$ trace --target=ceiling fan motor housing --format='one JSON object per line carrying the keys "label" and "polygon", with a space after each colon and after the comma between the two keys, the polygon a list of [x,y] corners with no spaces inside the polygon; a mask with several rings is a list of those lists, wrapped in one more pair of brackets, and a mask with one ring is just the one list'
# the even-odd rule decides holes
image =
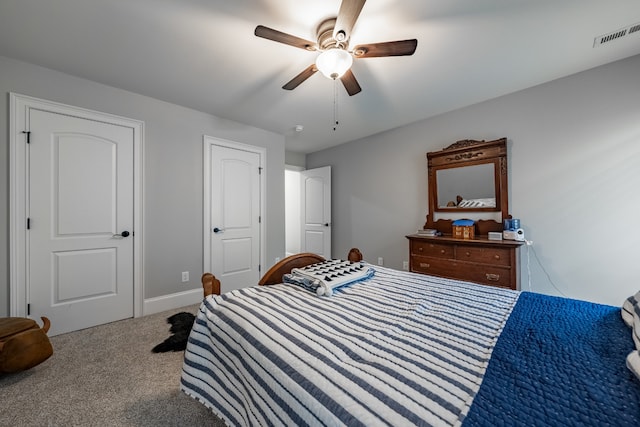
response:
{"label": "ceiling fan motor housing", "polygon": [[333,34],[336,22],[336,18],[330,18],[321,22],[318,27],[317,32],[317,39],[319,50],[325,50],[333,48],[339,48],[344,50],[348,50],[348,40],[343,40],[339,41],[334,38]]}

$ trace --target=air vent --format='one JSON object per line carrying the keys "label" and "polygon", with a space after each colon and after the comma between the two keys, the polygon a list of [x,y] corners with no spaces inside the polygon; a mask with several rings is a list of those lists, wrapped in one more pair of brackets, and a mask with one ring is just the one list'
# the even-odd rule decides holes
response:
{"label": "air vent", "polygon": [[605,44],[609,42],[613,41],[640,31],[640,23],[636,23],[615,31],[596,37],[594,41],[593,47],[597,47]]}

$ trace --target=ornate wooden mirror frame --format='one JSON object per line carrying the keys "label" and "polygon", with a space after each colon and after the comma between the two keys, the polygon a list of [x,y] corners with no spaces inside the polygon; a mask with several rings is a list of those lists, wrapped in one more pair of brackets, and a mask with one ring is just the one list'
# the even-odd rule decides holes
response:
{"label": "ornate wooden mirror frame", "polygon": [[[436,229],[444,234],[451,234],[453,219],[434,219],[436,212],[460,213],[459,218],[469,218],[465,213],[482,212],[500,212],[502,221],[499,222],[493,219],[482,219],[476,220],[476,233],[484,235],[491,231],[503,231],[503,220],[511,217],[508,206],[508,183],[506,138],[501,138],[493,141],[461,140],[439,151],[427,153],[428,169],[429,212],[426,217],[424,228]],[[470,208],[453,206],[442,206],[438,201],[438,189],[437,172],[445,170],[485,164],[492,164],[494,169],[495,207],[474,207]]]}

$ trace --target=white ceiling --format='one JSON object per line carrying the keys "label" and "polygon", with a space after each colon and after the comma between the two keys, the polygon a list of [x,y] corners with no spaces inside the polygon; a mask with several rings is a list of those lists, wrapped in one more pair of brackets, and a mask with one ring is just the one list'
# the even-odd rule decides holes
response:
{"label": "white ceiling", "polygon": [[[253,36],[254,27],[260,24],[315,42],[315,28],[325,18],[337,15],[341,0],[0,0],[0,55],[15,58],[285,135],[287,151],[307,153],[357,139],[640,53],[640,31],[594,49],[594,37],[640,22],[640,0],[368,0],[354,28],[350,45],[416,38],[419,44],[414,56],[356,59],[352,69],[364,91],[350,98],[340,83],[337,89],[337,114],[340,124],[334,132],[334,82],[317,73],[291,92],[280,87],[313,62],[317,54]],[[295,125],[304,125],[303,132],[294,132]]]}

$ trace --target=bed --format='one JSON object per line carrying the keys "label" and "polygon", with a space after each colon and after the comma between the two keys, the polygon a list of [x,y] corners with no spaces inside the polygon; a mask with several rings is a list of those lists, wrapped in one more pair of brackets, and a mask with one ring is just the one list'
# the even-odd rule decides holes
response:
{"label": "bed", "polygon": [[636,366],[640,341],[634,342],[634,318],[640,335],[640,293],[625,302],[626,311],[621,308],[422,275],[366,264],[358,250],[352,250],[346,259],[369,275],[334,288],[329,297],[290,281],[325,259],[312,254],[298,254],[281,261],[265,274],[259,285],[219,295],[220,283],[209,273],[202,276],[205,294],[186,348],[180,389],[212,410],[230,426],[267,425],[425,425],[448,426],[587,425],[640,426],[640,366]]}

